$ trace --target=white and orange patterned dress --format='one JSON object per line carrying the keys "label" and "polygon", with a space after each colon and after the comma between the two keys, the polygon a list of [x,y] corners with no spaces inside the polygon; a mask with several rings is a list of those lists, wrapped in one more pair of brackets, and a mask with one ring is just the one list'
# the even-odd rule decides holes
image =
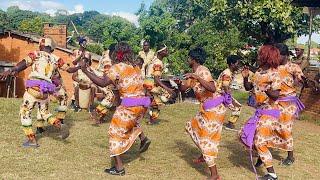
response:
{"label": "white and orange patterned dress", "polygon": [[[112,118],[108,133],[109,135],[109,143],[110,155],[111,157],[120,155],[126,152],[132,145],[135,141],[137,137],[141,134],[142,130],[138,122],[142,115],[146,112],[146,108],[142,106],[126,107],[121,105],[117,107],[115,112]],[[143,79],[141,74],[141,70],[130,65],[123,63],[119,63],[112,66],[107,74],[110,79],[114,82],[116,82],[117,87],[119,90],[120,96],[121,98],[130,97],[145,97],[145,92],[143,86]]]}
{"label": "white and orange patterned dress", "polygon": [[[295,115],[297,108],[296,104],[294,102],[286,101],[279,101],[278,104],[280,112],[281,112],[279,122],[280,126],[279,135],[283,140],[280,148],[288,151],[292,151],[293,149],[293,142],[292,131],[294,119],[296,118]],[[279,66],[278,70],[279,70],[280,75],[281,79],[281,85],[280,98],[282,98],[292,96],[296,97],[298,95],[296,94],[295,79],[303,80],[301,79],[303,73],[300,67],[296,64],[289,62],[287,64]]]}
{"label": "white and orange patterned dress", "polygon": [[[266,167],[267,168],[272,166],[272,156],[268,148],[280,148],[279,144],[281,143],[282,139],[280,139],[278,135],[279,129],[279,120],[273,116],[267,115],[261,115],[257,124],[256,132],[254,138],[254,145],[261,159]],[[275,101],[268,97],[265,91],[269,89],[274,90],[280,90],[281,85],[281,81],[278,69],[263,70],[259,69],[254,75],[252,80],[253,84],[253,93],[254,93],[257,105],[257,109],[268,110],[276,109],[278,108]]]}
{"label": "white and orange patterned dress", "polygon": [[[186,129],[189,134],[194,142],[200,149],[203,155],[204,159],[208,165],[210,167],[215,165],[215,158],[217,158],[218,151],[218,147],[221,139],[221,133],[223,125],[226,110],[225,105],[221,104],[215,107],[205,110],[204,111],[203,104],[206,100],[213,98],[221,96],[219,93],[213,93],[207,90],[197,81],[191,84],[196,96],[197,100],[200,101],[200,110],[193,119],[186,123]],[[195,73],[198,76],[208,82],[214,82],[210,72],[207,67],[200,65],[197,69]]]}

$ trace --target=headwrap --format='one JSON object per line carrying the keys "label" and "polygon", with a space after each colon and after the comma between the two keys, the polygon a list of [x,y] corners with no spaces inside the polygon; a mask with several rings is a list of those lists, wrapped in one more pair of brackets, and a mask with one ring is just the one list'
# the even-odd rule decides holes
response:
{"label": "headwrap", "polygon": [[87,41],[84,37],[80,37],[79,40],[79,45],[82,45],[84,43],[82,42],[87,42]]}
{"label": "headwrap", "polygon": [[159,53],[164,50],[168,48],[167,47],[164,43],[164,47],[161,49],[156,52]]}
{"label": "headwrap", "polygon": [[120,52],[117,52],[116,56],[118,61],[122,61],[124,56],[124,52],[122,51],[118,51]]}
{"label": "headwrap", "polygon": [[55,47],[57,46],[55,41],[50,37],[46,37],[44,38],[40,38],[39,41],[39,46],[48,46],[52,48],[53,49],[57,48]]}

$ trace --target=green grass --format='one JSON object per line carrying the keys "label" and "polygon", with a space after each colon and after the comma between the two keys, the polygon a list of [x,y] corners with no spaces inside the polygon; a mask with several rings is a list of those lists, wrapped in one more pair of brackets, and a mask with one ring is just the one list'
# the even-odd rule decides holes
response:
{"label": "green grass", "polygon": [[[131,179],[182,179],[186,180],[205,179],[209,174],[205,165],[192,165],[192,159],[200,155],[199,151],[184,130],[185,123],[194,116],[198,109],[198,105],[184,103],[167,106],[162,109],[160,118],[162,122],[157,126],[148,126],[142,123],[144,131],[152,141],[149,151],[143,154],[138,154],[139,142],[135,143],[133,147],[124,155],[125,165],[127,174],[124,178],[109,176],[103,172],[105,167],[110,167],[111,163],[109,158],[107,128],[108,130],[109,122],[97,127],[90,125],[89,117],[86,112],[75,113],[69,112],[66,121],[70,127],[71,135],[65,142],[55,138],[57,134],[52,127],[39,141],[41,146],[36,149],[25,149],[21,147],[24,136],[20,126],[18,112],[21,100],[11,99],[1,99],[0,122],[1,133],[0,146],[0,179],[9,179]],[[294,138],[296,163],[290,167],[283,167],[278,165],[280,158],[285,158],[285,153],[280,151],[273,151],[275,169],[280,179],[320,179],[320,142],[320,126],[306,121],[296,121],[294,129]],[[248,154],[239,143],[234,132],[223,130],[223,135],[219,150],[217,161],[218,170],[223,179],[229,180],[234,179],[254,179],[254,174],[251,169]],[[253,109],[245,107],[237,127],[241,127],[246,119],[253,113]],[[261,168],[258,172],[262,176],[265,170]]]}

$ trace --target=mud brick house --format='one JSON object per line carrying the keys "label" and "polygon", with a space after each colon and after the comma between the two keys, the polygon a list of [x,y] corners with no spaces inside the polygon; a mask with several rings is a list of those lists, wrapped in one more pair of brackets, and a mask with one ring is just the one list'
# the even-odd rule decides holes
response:
{"label": "mud brick house", "polygon": [[[301,97],[301,101],[303,102],[306,107],[306,110],[320,114],[320,92],[316,92],[314,91],[310,88],[305,88],[302,93]],[[305,74],[308,79],[312,79],[313,80],[318,73],[320,73],[319,67],[309,67],[306,72]]]}
{"label": "mud brick house", "polygon": [[[27,56],[28,53],[33,51],[38,50],[39,35],[22,33],[22,32],[1,30],[0,33],[0,73],[7,69],[13,66]],[[71,64],[72,60],[72,53],[75,48],[67,46],[66,40],[67,36],[67,26],[63,24],[55,25],[48,23],[44,23],[44,37],[52,37],[57,43],[58,47],[55,49],[54,54],[60,57],[67,63]],[[24,80],[26,80],[30,70],[29,68],[24,71],[18,74],[16,81],[16,97],[22,97],[25,89]],[[65,72],[61,72],[63,79],[69,95],[73,94],[73,84],[72,75]],[[1,81],[0,88],[0,96],[6,96],[6,83]],[[94,54],[92,55],[93,61],[93,67],[95,67],[101,57],[98,55]]]}

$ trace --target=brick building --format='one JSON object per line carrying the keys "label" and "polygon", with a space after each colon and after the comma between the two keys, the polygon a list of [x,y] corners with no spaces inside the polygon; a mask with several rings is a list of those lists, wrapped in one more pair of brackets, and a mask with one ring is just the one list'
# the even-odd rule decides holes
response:
{"label": "brick building", "polygon": [[[306,111],[311,111],[320,114],[320,94],[319,92],[315,92],[310,88],[305,88],[302,93],[301,98],[302,101],[306,107]],[[306,71],[305,75],[310,79],[313,80],[318,73],[320,73],[319,68],[315,67],[309,67]]]}
{"label": "brick building", "polygon": [[[31,34],[27,34],[19,32],[13,31],[0,31],[0,73],[6,69],[3,65],[2,67],[1,64],[6,64],[7,67],[14,65],[21,60],[26,57],[28,53],[33,51],[38,50],[38,43],[40,36]],[[66,30],[64,25],[53,26],[49,24],[44,24],[44,34],[51,37],[56,40],[59,47],[55,49],[54,54],[60,57],[67,63],[71,64],[72,60],[72,54],[74,48],[67,48],[66,41]],[[29,68],[24,71],[19,73],[17,77],[16,86],[16,97],[22,97],[25,89],[24,81],[26,80],[30,70]],[[73,84],[72,75],[65,72],[61,72],[68,94],[71,95],[73,92]],[[3,81],[0,86],[0,96],[5,96],[6,92],[5,84]],[[97,65],[98,61],[101,57],[99,55],[93,54],[92,56],[93,62],[93,66]],[[62,34],[57,34],[60,32]],[[49,29],[52,28],[52,31]]]}

